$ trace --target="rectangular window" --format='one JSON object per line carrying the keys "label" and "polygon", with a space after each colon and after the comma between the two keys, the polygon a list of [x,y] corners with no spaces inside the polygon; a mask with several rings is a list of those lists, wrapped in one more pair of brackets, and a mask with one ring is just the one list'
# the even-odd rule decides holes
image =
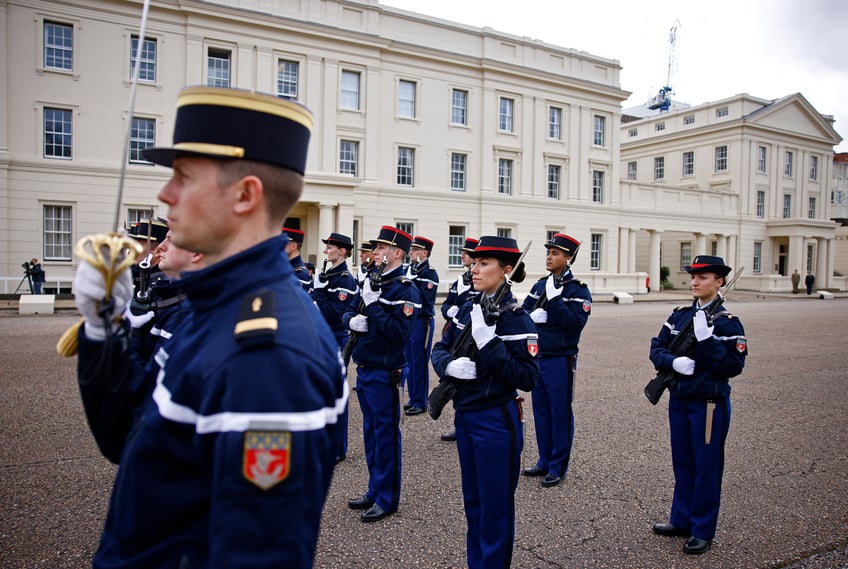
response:
{"label": "rectangular window", "polygon": [[655,124],[655,131],[659,132],[660,131],[664,131],[665,129],[665,124],[664,122],[660,122]]}
{"label": "rectangular window", "polygon": [[756,196],[756,217],[761,219],[765,217],[764,213],[765,211],[765,200],[766,192],[759,189]]}
{"label": "rectangular window", "polygon": [[512,191],[513,161],[509,159],[500,158],[498,166],[498,194],[510,195]]}
{"label": "rectangular window", "polygon": [[787,219],[791,217],[791,194],[784,194],[783,199],[783,218]]}
{"label": "rectangular window", "polygon": [[295,100],[298,98],[299,72],[299,62],[289,61],[278,59],[277,76],[277,96],[283,98]]}
{"label": "rectangular window", "polygon": [[468,104],[468,92],[464,90],[452,89],[451,98],[451,124],[467,126]]}
{"label": "rectangular window", "polygon": [[808,219],[816,219],[816,197],[809,197],[808,206]]}
{"label": "rectangular window", "polygon": [[360,81],[361,77],[359,72],[351,71],[342,71],[341,84],[341,90],[340,107],[344,109],[353,110],[360,110]]}
{"label": "rectangular window", "polygon": [[451,190],[458,191],[466,191],[466,181],[467,155],[460,153],[451,153],[451,157],[450,170],[451,174],[450,185]]}
{"label": "rectangular window", "polygon": [[509,98],[501,97],[499,101],[499,118],[498,127],[500,131],[509,132],[513,132],[514,124],[513,120],[514,118],[514,100]]}
{"label": "rectangular window", "polygon": [[496,230],[496,234],[498,237],[507,238],[512,238],[512,228],[498,227]]}
{"label": "rectangular window", "polygon": [[664,166],[664,157],[654,157],[654,181],[664,180],[665,175]]}
{"label": "rectangular window", "polygon": [[628,130],[628,136],[630,137],[634,137],[638,136],[638,129],[636,128],[632,128]]}
{"label": "rectangular window", "polygon": [[462,267],[461,253],[465,240],[465,226],[450,226],[449,229],[448,257],[449,267]]}
{"label": "rectangular window", "polygon": [[593,145],[602,147],[605,146],[605,140],[606,122],[605,117],[596,115],[595,114],[593,122]]}
{"label": "rectangular window", "polygon": [[416,83],[411,81],[399,80],[398,101],[398,116],[405,118],[416,118]]}
{"label": "rectangular window", "polygon": [[725,106],[726,107],[721,107],[717,109],[716,110],[716,117],[719,118],[723,117],[728,116],[729,112],[729,108]]}
{"label": "rectangular window", "polygon": [[145,218],[150,218],[152,213],[153,207],[144,209],[134,208],[128,208],[127,213],[127,221],[128,227],[130,227],[141,220]]}
{"label": "rectangular window", "polygon": [[590,241],[591,245],[590,252],[590,270],[601,270],[601,260],[602,235],[593,233]]}
{"label": "rectangular window", "polygon": [[787,150],[785,153],[784,176],[788,177],[792,177],[793,173],[793,152]]}
{"label": "rectangular window", "polygon": [[339,172],[342,174],[348,174],[357,177],[358,175],[358,153],[359,145],[358,141],[342,140],[340,142],[339,157]]}
{"label": "rectangular window", "polygon": [[692,242],[682,242],[680,245],[680,270],[683,271],[687,266],[691,265],[692,255]]}
{"label": "rectangular window", "polygon": [[561,169],[560,165],[548,165],[547,172],[547,197],[553,199],[560,199]]}
{"label": "rectangular window", "polygon": [[549,107],[548,139],[561,140],[562,138],[562,109],[557,107]]}
{"label": "rectangular window", "polygon": [[217,87],[230,87],[230,61],[231,53],[226,50],[209,48],[207,55],[207,85]]}
{"label": "rectangular window", "polygon": [[818,181],[818,156],[810,156],[810,160],[809,177],[811,181]]}
{"label": "rectangular window", "polygon": [[45,107],[43,111],[44,117],[44,157],[57,158],[72,158],[72,113],[70,110]]}
{"label": "rectangular window", "polygon": [[44,21],[44,68],[73,71],[73,26],[71,25]]}
{"label": "rectangular window", "polygon": [[807,245],[806,260],[806,272],[812,273],[813,269],[814,247],[811,243]]}
{"label": "rectangular window", "polygon": [[[141,52],[139,60],[138,79],[145,82],[155,83],[156,79],[156,71],[157,39],[145,38],[141,46]],[[136,56],[138,49],[138,36],[134,34],[131,38],[130,69],[131,77],[136,63]]]}
{"label": "rectangular window", "polygon": [[415,152],[413,148],[405,147],[399,147],[398,150],[397,175],[397,185],[413,187],[414,183],[414,158]]}
{"label": "rectangular window", "polygon": [[44,251],[43,256],[45,260],[72,260],[72,206],[43,205],[43,231]]}
{"label": "rectangular window", "polygon": [[754,242],[753,255],[753,260],[752,264],[754,273],[760,273],[762,265],[762,242]]}
{"label": "rectangular window", "polygon": [[604,199],[604,172],[600,171],[592,171],[592,199],[593,203],[603,203]]}
{"label": "rectangular window", "polygon": [[721,146],[715,147],[715,172],[722,172],[727,171],[727,154],[728,148],[725,144]]}
{"label": "rectangular window", "polygon": [[627,180],[636,180],[638,174],[637,165],[637,161],[629,161],[627,164]]}
{"label": "rectangular window", "polygon": [[682,172],[683,176],[694,176],[694,151],[683,152]]}
{"label": "rectangular window", "polygon": [[684,116],[683,120],[683,124],[686,125],[690,125],[695,123],[695,114],[692,114]]}
{"label": "rectangular window", "polygon": [[395,225],[397,229],[399,229],[411,235],[415,235],[414,223],[410,222],[397,222]]}
{"label": "rectangular window", "polygon": [[133,117],[130,136],[129,157],[129,162],[133,163],[152,164],[142,157],[142,151],[155,145],[155,120],[150,118],[143,118]]}
{"label": "rectangular window", "polygon": [[767,163],[766,159],[767,155],[767,151],[766,147],[762,146],[758,146],[758,173],[766,173]]}

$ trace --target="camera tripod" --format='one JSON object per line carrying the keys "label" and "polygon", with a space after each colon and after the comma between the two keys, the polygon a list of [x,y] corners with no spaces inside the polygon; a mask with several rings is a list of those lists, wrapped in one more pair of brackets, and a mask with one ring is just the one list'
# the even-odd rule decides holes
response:
{"label": "camera tripod", "polygon": [[22,286],[26,283],[29,291],[29,294],[33,294],[33,288],[31,276],[30,272],[27,270],[24,276],[19,283],[16,288],[13,294],[18,294]]}

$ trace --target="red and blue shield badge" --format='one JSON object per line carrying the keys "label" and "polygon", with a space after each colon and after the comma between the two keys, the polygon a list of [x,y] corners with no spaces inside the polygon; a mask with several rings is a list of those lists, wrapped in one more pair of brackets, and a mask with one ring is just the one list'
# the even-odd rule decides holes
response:
{"label": "red and blue shield badge", "polygon": [[532,357],[536,357],[539,351],[538,347],[538,343],[536,338],[528,338],[527,343],[527,348],[528,352]]}
{"label": "red and blue shield badge", "polygon": [[747,349],[747,340],[744,338],[738,338],[736,342],[736,348],[739,353],[745,353]]}
{"label": "red and blue shield badge", "polygon": [[405,302],[403,306],[403,313],[405,317],[410,317],[413,315],[414,311],[414,304],[411,302]]}
{"label": "red and blue shield badge", "polygon": [[338,296],[339,301],[345,301],[347,297],[347,292],[345,291],[339,291],[337,296]]}
{"label": "red and blue shield badge", "polygon": [[246,479],[262,489],[267,490],[286,479],[290,471],[291,449],[291,432],[284,432],[247,431],[244,440],[243,474]]}

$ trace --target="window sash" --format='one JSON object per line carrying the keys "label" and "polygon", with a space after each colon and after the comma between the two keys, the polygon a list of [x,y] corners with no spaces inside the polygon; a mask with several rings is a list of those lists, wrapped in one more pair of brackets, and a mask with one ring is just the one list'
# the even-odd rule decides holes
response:
{"label": "window sash", "polygon": [[561,140],[562,136],[562,109],[555,107],[549,107],[549,121],[548,138],[555,140]]}
{"label": "window sash", "polygon": [[808,206],[808,219],[816,219],[816,209],[817,201],[815,197],[809,197]]}
{"label": "window sash", "polygon": [[606,124],[605,117],[596,115],[594,118],[594,122],[593,143],[596,146],[605,146],[605,126]]}
{"label": "window sash", "polygon": [[217,87],[230,87],[230,62],[231,52],[224,50],[210,48],[207,53],[207,85]]}
{"label": "window sash", "polygon": [[765,173],[767,168],[766,161],[766,148],[761,145],[758,149],[758,172]]}
{"label": "window sash", "polygon": [[604,195],[604,172],[600,171],[593,171],[592,175],[593,177],[592,186],[593,194],[592,198],[594,203],[603,203]]}
{"label": "window sash", "polygon": [[147,160],[142,157],[142,151],[155,145],[155,119],[134,117],[133,116],[130,136],[129,163],[135,163],[152,164]]}
{"label": "window sash", "polygon": [[551,199],[560,199],[561,172],[561,167],[557,165],[548,165],[547,186],[547,197]]}
{"label": "window sash", "polygon": [[514,102],[512,99],[501,97],[499,103],[499,130],[506,132],[513,132],[513,124]]}
{"label": "window sash", "polygon": [[727,171],[727,146],[723,145],[715,148],[715,171],[718,172]]}
{"label": "window sash", "polygon": [[811,181],[818,181],[818,156],[810,156],[810,169],[809,176]]}
{"label": "window sash", "polygon": [[451,99],[451,124],[467,125],[467,114],[468,92],[463,90],[453,89]]}
{"label": "window sash", "polygon": [[[157,44],[156,39],[146,37],[142,43],[139,62],[138,77],[138,81],[152,82],[156,82],[156,66]],[[138,36],[131,36],[130,70],[131,76],[136,62],[136,53],[138,49]]]}
{"label": "window sash", "polygon": [[785,154],[784,176],[788,177],[792,177],[793,165],[793,153],[788,151]]}
{"label": "window sash", "polygon": [[413,186],[414,182],[414,149],[405,147],[400,147],[398,150],[397,177],[397,184],[403,186]]}
{"label": "window sash", "polygon": [[654,162],[654,180],[663,180],[665,176],[664,173],[664,157],[655,157]]}
{"label": "window sash", "polygon": [[340,106],[345,109],[354,110],[360,110],[360,102],[361,76],[359,72],[349,71],[342,71],[341,92]]}
{"label": "window sash", "polygon": [[683,152],[683,176],[694,176],[694,151]]}
{"label": "window sash", "polygon": [[761,273],[762,257],[762,242],[755,242],[754,245],[753,256],[753,260],[752,264],[754,273]]}
{"label": "window sash", "polygon": [[296,100],[298,97],[299,75],[299,63],[294,61],[278,60],[277,81],[277,96]]}
{"label": "window sash", "polygon": [[467,155],[460,153],[451,153],[450,174],[450,189],[456,191],[465,191],[466,187],[466,177]]}
{"label": "window sash", "polygon": [[601,267],[601,256],[602,234],[591,234],[590,261],[590,270],[599,270]]}
{"label": "window sash", "polygon": [[48,260],[70,260],[72,253],[72,206],[43,205],[43,236],[44,244],[43,259]]}
{"label": "window sash", "polygon": [[462,262],[461,256],[463,247],[465,240],[465,227],[461,226],[449,226],[448,259],[449,267],[462,267]]}
{"label": "window sash", "polygon": [[498,165],[498,194],[510,195],[512,190],[513,160],[500,158]]}
{"label": "window sash", "polygon": [[680,270],[683,271],[687,266],[691,265],[692,255],[692,242],[681,242],[680,245]]}
{"label": "window sash", "polygon": [[72,134],[72,115],[71,110],[50,108],[45,107],[43,110],[44,122],[44,156],[51,158],[72,158],[72,145],[73,141]]}
{"label": "window sash", "polygon": [[416,114],[416,84],[413,82],[401,80],[399,83],[398,115],[405,118],[415,118]]}
{"label": "window sash", "polygon": [[44,68],[64,70],[70,71],[73,70],[73,26],[54,22],[44,22],[43,30],[44,44]]}
{"label": "window sash", "polygon": [[787,219],[791,217],[791,195],[787,194],[784,194],[783,207],[783,218]]}
{"label": "window sash", "polygon": [[757,191],[756,216],[759,218],[764,218],[765,210],[765,195],[766,195],[765,191]]}
{"label": "window sash", "polygon": [[359,143],[356,141],[349,141],[343,140],[340,142],[339,163],[339,172],[342,174],[349,174],[355,177],[358,175],[358,151]]}
{"label": "window sash", "polygon": [[627,180],[636,180],[638,175],[638,167],[636,161],[630,161],[627,165]]}

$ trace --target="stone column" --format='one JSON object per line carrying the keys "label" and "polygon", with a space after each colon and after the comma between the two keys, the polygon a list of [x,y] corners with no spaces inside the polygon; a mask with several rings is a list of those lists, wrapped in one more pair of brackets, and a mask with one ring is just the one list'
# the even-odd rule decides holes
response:
{"label": "stone column", "polygon": [[331,204],[322,202],[318,204],[319,212],[319,218],[318,222],[319,232],[319,238],[316,242],[320,245],[320,249],[315,253],[320,253],[323,249],[323,244],[319,239],[326,239],[331,232],[335,231],[335,226],[334,211],[336,204]]}
{"label": "stone column", "polygon": [[789,250],[787,260],[788,265],[786,268],[787,274],[790,275],[797,269],[801,275],[806,275],[806,267],[805,256],[806,254],[804,240],[803,236],[791,236],[789,239]]}
{"label": "stone column", "polygon": [[696,232],[694,235],[695,239],[692,254],[693,258],[698,255],[707,254],[706,247],[706,234]]}
{"label": "stone column", "polygon": [[636,272],[636,239],[637,235],[635,229],[628,229],[629,237],[629,251],[627,271],[630,275]]}
{"label": "stone column", "polygon": [[727,236],[722,234],[717,234],[717,255],[725,259],[725,263],[731,266],[729,260],[728,241]]}
{"label": "stone column", "polygon": [[816,266],[814,272],[816,279],[814,288],[820,288],[824,289],[829,287],[831,269],[828,264],[828,244],[829,240],[822,238],[816,240],[817,255]]}
{"label": "stone column", "polygon": [[629,262],[629,254],[630,250],[629,243],[629,231],[627,228],[619,227],[618,232],[619,236],[618,253],[618,259],[617,272],[620,274],[626,273]]}
{"label": "stone column", "polygon": [[652,290],[660,290],[660,264],[661,266],[660,251],[661,237],[662,231],[658,230],[648,230],[650,236],[649,259],[649,271],[650,285]]}

